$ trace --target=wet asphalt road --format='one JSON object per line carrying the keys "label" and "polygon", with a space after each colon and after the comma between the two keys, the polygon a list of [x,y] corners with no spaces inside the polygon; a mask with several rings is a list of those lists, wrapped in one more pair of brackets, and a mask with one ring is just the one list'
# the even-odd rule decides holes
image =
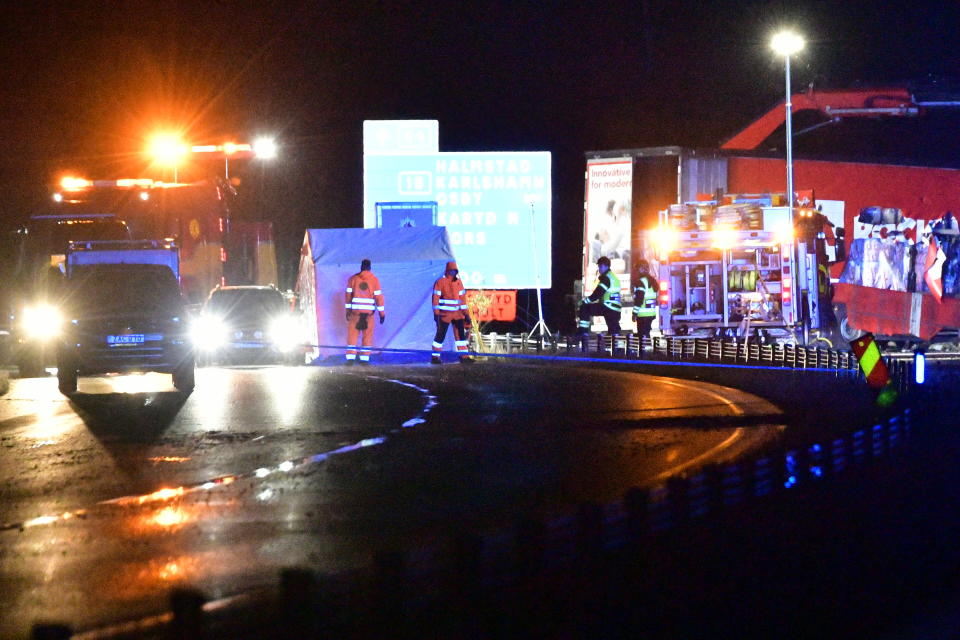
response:
{"label": "wet asphalt road", "polygon": [[275,582],[280,567],[301,566],[325,573],[366,564],[373,549],[421,542],[465,528],[499,527],[533,511],[548,513],[585,500],[613,501],[631,486],[656,484],[699,463],[728,460],[777,436],[783,420],[775,406],[743,392],[701,383],[623,372],[487,363],[470,366],[208,368],[199,370],[196,391],[187,398],[171,389],[169,377],[155,374],[81,379],[79,393],[69,400],[58,394],[54,378],[15,380],[0,401],[0,605],[0,637],[22,637],[37,620],[61,621],[81,630],[162,611],[171,586],[192,585],[214,599]]}

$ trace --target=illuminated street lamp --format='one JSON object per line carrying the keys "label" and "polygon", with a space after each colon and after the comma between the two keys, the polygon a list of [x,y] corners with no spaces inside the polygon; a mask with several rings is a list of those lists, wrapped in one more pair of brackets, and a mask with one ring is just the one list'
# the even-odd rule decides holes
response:
{"label": "illuminated street lamp", "polygon": [[785,61],[785,74],[786,150],[787,194],[791,225],[793,221],[793,205],[794,199],[792,149],[792,109],[790,69],[790,59],[792,55],[803,49],[804,41],[802,37],[791,31],[783,31],[774,35],[770,45],[776,53],[783,56]]}
{"label": "illuminated street lamp", "polygon": [[[771,42],[771,46],[776,53],[783,56],[785,61],[785,103],[786,173],[789,219],[790,231],[794,229],[794,196],[792,146],[792,98],[790,72],[790,60],[792,55],[800,51],[804,45],[804,39],[793,31],[785,30],[774,35]],[[789,253],[792,266],[789,284],[794,291],[798,291],[797,282],[798,271],[796,267],[797,261],[796,245],[791,242]],[[807,337],[806,333],[808,324],[804,322],[804,342]]]}
{"label": "illuminated street lamp", "polygon": [[188,152],[188,148],[178,135],[169,133],[162,133],[156,135],[150,139],[148,146],[147,152],[159,165],[173,168],[174,176],[174,183],[178,182],[178,167],[182,162]]}
{"label": "illuminated street lamp", "polygon": [[271,138],[259,138],[253,142],[253,150],[256,157],[260,159],[267,160],[276,158],[278,153],[276,141]]}

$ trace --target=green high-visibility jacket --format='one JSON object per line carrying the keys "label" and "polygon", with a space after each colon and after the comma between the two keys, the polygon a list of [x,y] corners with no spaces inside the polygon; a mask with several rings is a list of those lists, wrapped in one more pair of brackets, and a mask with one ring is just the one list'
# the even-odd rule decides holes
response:
{"label": "green high-visibility jacket", "polygon": [[657,311],[657,291],[654,279],[648,275],[641,275],[633,292],[634,303],[633,312],[633,317],[652,317],[656,315]]}
{"label": "green high-visibility jacket", "polygon": [[621,309],[621,285],[619,279],[613,272],[608,270],[607,273],[600,275],[598,279],[597,285],[593,292],[589,297],[590,302],[600,302],[607,308],[618,313]]}

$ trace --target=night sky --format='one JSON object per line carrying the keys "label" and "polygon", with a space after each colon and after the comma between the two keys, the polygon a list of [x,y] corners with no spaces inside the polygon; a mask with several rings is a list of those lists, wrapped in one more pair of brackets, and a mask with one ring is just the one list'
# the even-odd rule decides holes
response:
{"label": "night sky", "polygon": [[[553,291],[547,296],[548,309],[557,314],[580,268],[584,151],[666,145],[714,147],[783,97],[783,63],[769,51],[769,36],[780,26],[791,26],[806,36],[809,45],[794,61],[794,88],[909,83],[952,88],[960,65],[960,3],[796,1],[791,2],[610,0],[596,3],[440,2],[159,2],[38,2],[4,9],[0,29],[0,116],[5,145],[0,161],[0,216],[7,227],[43,205],[56,175],[70,169],[94,178],[150,176],[141,152],[151,130],[181,127],[190,143],[216,143],[270,133],[280,141],[282,157],[267,168],[248,161],[234,168],[260,214],[276,223],[282,262],[292,265],[304,228],[362,225],[362,121],[366,119],[437,118],[441,150],[548,150],[554,153]],[[939,140],[956,148],[956,136],[950,128]]]}

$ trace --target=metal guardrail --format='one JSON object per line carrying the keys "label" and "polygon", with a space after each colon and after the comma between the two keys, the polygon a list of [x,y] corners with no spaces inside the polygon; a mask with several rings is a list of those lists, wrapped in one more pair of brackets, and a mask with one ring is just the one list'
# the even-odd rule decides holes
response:
{"label": "metal guardrail", "polygon": [[809,368],[854,371],[859,367],[851,351],[785,344],[761,344],[754,341],[736,338],[721,340],[716,339],[669,337],[641,337],[632,334],[616,336],[601,334],[587,337],[555,335],[530,338],[523,334],[501,334],[491,333],[483,336],[483,344],[488,354],[540,354],[566,356],[588,354],[614,356],[637,359],[653,357],[704,362],[759,364],[805,369]]}
{"label": "metal guardrail", "polygon": [[[713,523],[778,496],[823,487],[831,478],[899,455],[909,446],[914,428],[912,410],[905,409],[894,417],[834,439],[742,459],[730,464],[708,466],[690,475],[673,478],[657,488],[630,488],[616,503],[587,503],[550,518],[527,517],[512,526],[481,533],[467,533],[417,549],[378,551],[368,567],[335,575],[319,575],[301,568],[282,570],[278,586],[270,593],[236,599],[236,607],[254,608],[256,615],[243,618],[244,624],[283,625],[277,637],[361,637],[368,633],[403,629],[430,611],[442,610],[455,617],[470,618],[478,601],[490,593],[537,590],[556,573],[585,571],[599,558],[615,558],[620,553],[641,548],[649,555],[662,550],[676,533]],[[219,627],[222,633],[239,618],[223,601],[207,602],[199,591],[179,589],[171,593],[171,611],[145,620],[72,635],[69,626],[58,624],[36,625],[32,638],[80,638],[87,640],[128,636],[132,628],[142,633],[163,630],[184,638],[198,637]]]}
{"label": "metal guardrail", "polygon": [[[717,521],[781,495],[817,489],[835,477],[897,455],[908,447],[914,430],[914,412],[907,407],[889,419],[827,441],[745,457],[729,464],[708,466],[654,488],[631,488],[612,504],[587,503],[550,518],[529,517],[509,526],[482,533],[467,532],[422,548],[377,552],[367,567],[334,575],[319,575],[302,567],[283,570],[276,588],[260,594],[207,602],[199,591],[179,589],[171,593],[171,611],[140,621],[73,635],[69,626],[58,624],[36,625],[33,638],[115,638],[129,635],[131,630],[174,633],[179,637],[199,637],[212,627],[229,628],[231,606],[253,608],[255,615],[242,618],[245,624],[282,625],[279,637],[362,636],[366,633],[401,629],[426,612],[443,609],[455,624],[476,614],[476,603],[487,595],[505,590],[537,591],[546,577],[570,570],[578,571],[601,557],[613,557],[631,549],[644,548],[650,554],[667,544],[673,534]],[[586,344],[578,338],[555,336],[533,340],[521,335],[484,335],[487,353],[574,355],[588,353],[637,359],[652,357],[667,360],[753,364],[799,369],[829,369],[859,375],[856,360],[850,352],[788,345],[764,345],[744,341],[596,336]],[[901,392],[912,390],[913,359],[887,358],[893,382]]]}

